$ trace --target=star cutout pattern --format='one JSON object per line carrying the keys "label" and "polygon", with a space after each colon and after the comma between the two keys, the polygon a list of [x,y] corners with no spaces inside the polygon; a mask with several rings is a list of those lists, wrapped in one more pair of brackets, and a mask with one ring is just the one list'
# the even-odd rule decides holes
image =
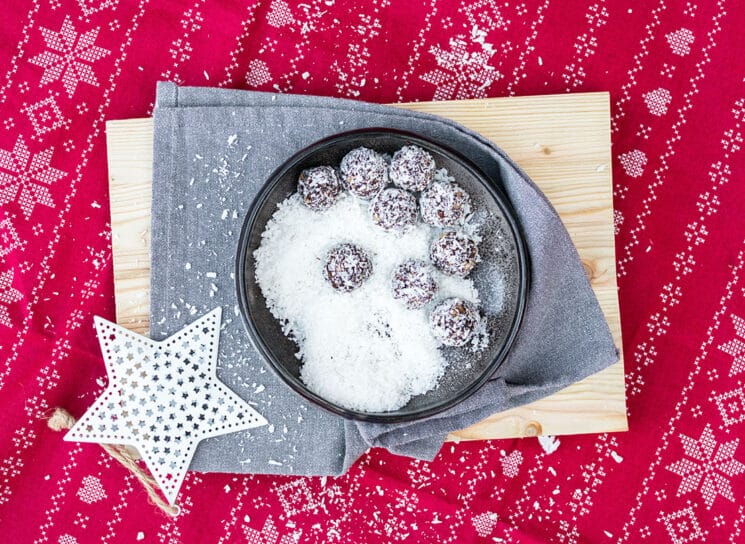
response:
{"label": "star cutout pattern", "polygon": [[718,444],[711,427],[707,424],[698,440],[682,434],[680,436],[682,446],[686,456],[668,466],[668,470],[682,477],[678,490],[678,496],[694,491],[698,489],[707,507],[711,508],[718,494],[734,503],[735,499],[730,479],[745,472],[745,465],[733,457],[739,443],[739,439]]}
{"label": "star cutout pattern", "polygon": [[12,151],[0,149],[0,206],[13,201],[17,202],[25,218],[29,218],[37,204],[52,207],[56,206],[48,187],[53,183],[64,177],[66,173],[61,170],[51,167],[50,163],[54,152],[54,148],[49,148],[32,156],[22,136],[19,136]]}
{"label": "star cutout pattern", "polygon": [[731,369],[729,374],[732,376],[745,371],[745,319],[733,314],[731,316],[733,324],[737,337],[719,346],[719,349],[733,357]]}
{"label": "star cutout pattern", "polygon": [[64,440],[73,441],[130,445],[136,448],[170,504],[174,503],[198,443],[206,438],[267,425],[267,420],[217,379],[216,371],[221,313],[221,309],[217,308],[163,341],[157,342],[136,334],[99,317],[95,317],[95,324],[109,379],[108,387],[66,435]]}
{"label": "star cutout pattern", "polygon": [[29,62],[45,69],[39,83],[43,86],[60,79],[69,97],[73,96],[80,81],[94,86],[99,86],[98,80],[92,68],[94,62],[110,54],[110,50],[94,44],[98,35],[99,29],[95,28],[79,34],[75,29],[69,16],[65,19],[59,32],[42,27],[41,32],[47,48],[44,52],[30,59]]}

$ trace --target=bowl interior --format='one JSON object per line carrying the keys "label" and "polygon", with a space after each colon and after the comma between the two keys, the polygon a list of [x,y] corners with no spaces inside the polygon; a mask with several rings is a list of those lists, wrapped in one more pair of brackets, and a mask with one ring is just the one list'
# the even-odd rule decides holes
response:
{"label": "bowl interior", "polygon": [[[469,162],[453,151],[413,134],[387,129],[368,129],[334,136],[313,144],[290,159],[273,174],[257,196],[246,219],[240,241],[237,268],[237,287],[242,313],[254,344],[282,379],[305,398],[344,417],[377,422],[398,422],[422,418],[446,409],[470,395],[492,375],[504,358],[519,325],[527,291],[527,264],[522,240],[508,203],[499,188],[500,179],[488,180]],[[391,155],[403,145],[418,144],[434,156],[438,168],[446,168],[452,177],[471,195],[482,239],[478,246],[482,260],[471,275],[481,297],[481,310],[486,319],[490,337],[489,347],[475,354],[467,348],[444,348],[449,365],[438,386],[425,394],[413,397],[407,405],[395,411],[376,413],[359,412],[336,405],[320,397],[308,389],[299,377],[302,362],[296,358],[297,346],[283,334],[280,324],[271,314],[255,278],[255,263],[253,252],[259,247],[264,229],[279,203],[295,192],[299,173],[304,169],[324,165],[338,166],[343,156],[354,148],[363,146]],[[438,232],[433,228],[433,239]]]}

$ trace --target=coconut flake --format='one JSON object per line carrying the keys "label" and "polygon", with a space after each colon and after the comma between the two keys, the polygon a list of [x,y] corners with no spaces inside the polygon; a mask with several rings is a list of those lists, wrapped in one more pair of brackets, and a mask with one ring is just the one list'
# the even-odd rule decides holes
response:
{"label": "coconut flake", "polygon": [[[427,260],[433,230],[421,223],[402,234],[385,233],[371,221],[367,203],[344,193],[332,208],[321,213],[308,209],[296,193],[281,203],[262,234],[262,242],[255,252],[257,281],[273,315],[282,324],[284,333],[299,345],[298,357],[302,360],[301,378],[311,390],[328,400],[351,409],[369,412],[390,411],[405,405],[413,396],[422,394],[436,387],[448,363],[431,331],[428,321],[430,305],[418,310],[410,310],[391,296],[391,273],[396,266],[409,259]],[[322,271],[325,256],[331,247],[342,242],[351,242],[363,248],[372,258],[373,273],[362,286],[349,293],[336,292],[325,280]],[[440,288],[436,298],[459,297],[479,305],[478,293],[470,279],[444,277],[440,272],[433,272]]]}

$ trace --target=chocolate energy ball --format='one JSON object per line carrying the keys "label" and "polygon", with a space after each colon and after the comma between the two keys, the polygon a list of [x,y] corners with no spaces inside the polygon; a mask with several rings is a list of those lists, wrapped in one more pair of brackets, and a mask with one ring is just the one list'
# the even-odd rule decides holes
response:
{"label": "chocolate energy ball", "polygon": [[411,191],[422,191],[427,188],[434,178],[436,166],[434,159],[428,152],[417,146],[412,145],[402,147],[393,156],[389,169],[389,176],[392,182],[399,187]]}
{"label": "chocolate energy ball", "polygon": [[398,232],[402,232],[416,224],[417,214],[417,205],[415,197],[407,191],[396,188],[388,188],[380,192],[373,200],[370,209],[371,216],[374,223],[389,232],[393,231]]}
{"label": "chocolate energy ball", "polygon": [[472,338],[480,322],[481,318],[478,309],[471,302],[458,298],[449,298],[439,303],[432,311],[430,315],[430,326],[435,337],[444,345],[456,347],[463,346]]}
{"label": "chocolate energy ball", "polygon": [[428,224],[435,227],[450,227],[462,225],[467,217],[471,212],[471,199],[468,193],[456,183],[434,181],[420,196],[420,208],[423,221]]}
{"label": "chocolate energy ball", "polygon": [[461,232],[453,231],[445,231],[434,241],[430,247],[430,259],[437,269],[448,275],[466,277],[476,265],[479,259],[477,244],[469,237]]}
{"label": "chocolate energy ball", "polygon": [[343,186],[335,170],[328,166],[322,166],[303,170],[298,178],[298,192],[304,203],[310,208],[316,211],[322,211],[327,209],[333,205],[343,190]]}
{"label": "chocolate energy ball", "polygon": [[392,274],[392,278],[391,285],[393,298],[402,301],[407,308],[412,309],[418,309],[423,307],[431,301],[436,293],[438,288],[430,267],[425,261],[411,259],[405,262],[395,268]]}
{"label": "chocolate energy ball", "polygon": [[374,197],[388,182],[388,168],[384,157],[373,150],[363,147],[359,147],[351,151],[344,156],[340,164],[340,171],[342,180],[353,195],[366,199]]}
{"label": "chocolate energy ball", "polygon": [[357,245],[349,243],[342,243],[331,249],[326,257],[323,273],[326,279],[334,289],[344,292],[349,292],[361,286],[372,275],[372,263],[366,252]]}

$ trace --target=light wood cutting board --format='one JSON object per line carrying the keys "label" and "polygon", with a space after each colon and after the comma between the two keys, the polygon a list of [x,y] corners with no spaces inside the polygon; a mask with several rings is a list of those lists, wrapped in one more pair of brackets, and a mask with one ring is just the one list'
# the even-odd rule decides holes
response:
{"label": "light wood cutting board", "polygon": [[[609,98],[607,93],[584,93],[580,94],[396,104],[403,108],[437,114],[457,121],[484,135],[505,150],[541,188],[558,211],[575,244],[618,347],[622,349],[620,320],[616,283],[611,171]],[[153,127],[151,118],[107,121],[107,140],[117,322],[138,333],[147,334],[149,329],[150,225]],[[464,440],[627,431],[623,362],[622,358],[618,363],[549,397],[525,406],[496,414],[475,425],[452,434],[449,440]]]}

